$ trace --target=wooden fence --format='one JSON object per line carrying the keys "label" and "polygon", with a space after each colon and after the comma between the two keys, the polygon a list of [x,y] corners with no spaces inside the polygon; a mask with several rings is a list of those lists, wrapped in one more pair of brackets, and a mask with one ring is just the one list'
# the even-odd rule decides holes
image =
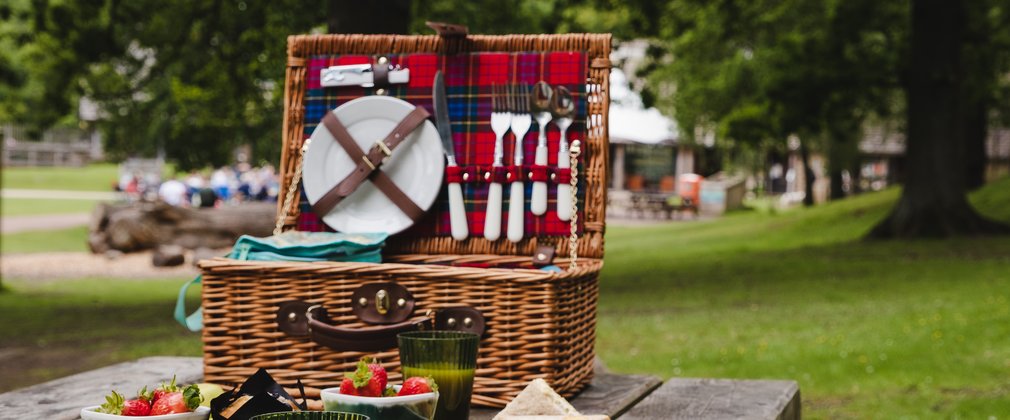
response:
{"label": "wooden fence", "polygon": [[100,135],[95,131],[87,131],[75,129],[61,128],[51,129],[43,132],[40,140],[31,140],[25,128],[20,126],[8,124],[2,126],[2,160],[3,166],[82,166],[92,161],[100,160],[104,157]]}

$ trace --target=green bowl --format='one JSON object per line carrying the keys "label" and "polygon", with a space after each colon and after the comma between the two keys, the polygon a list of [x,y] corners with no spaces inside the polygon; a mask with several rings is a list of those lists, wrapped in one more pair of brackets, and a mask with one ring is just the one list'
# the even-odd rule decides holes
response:
{"label": "green bowl", "polygon": [[301,412],[283,412],[264,414],[254,416],[251,420],[370,420],[370,417],[362,414],[354,413],[331,411],[305,411]]}

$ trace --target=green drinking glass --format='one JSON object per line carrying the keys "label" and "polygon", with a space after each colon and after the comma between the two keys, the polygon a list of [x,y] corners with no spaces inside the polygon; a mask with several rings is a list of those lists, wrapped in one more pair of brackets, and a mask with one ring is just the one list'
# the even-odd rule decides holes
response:
{"label": "green drinking glass", "polygon": [[454,331],[416,331],[398,334],[399,354],[404,379],[417,376],[433,378],[438,388],[439,395],[435,412],[434,420],[463,420],[468,419],[479,341],[479,335],[473,333]]}

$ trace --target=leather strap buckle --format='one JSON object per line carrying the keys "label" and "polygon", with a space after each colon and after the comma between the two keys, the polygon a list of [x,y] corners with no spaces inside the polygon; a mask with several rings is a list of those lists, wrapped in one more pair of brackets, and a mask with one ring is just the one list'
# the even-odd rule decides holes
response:
{"label": "leather strap buckle", "polygon": [[378,149],[382,151],[386,158],[390,157],[392,153],[392,150],[381,140],[376,140],[375,145]]}
{"label": "leather strap buckle", "polygon": [[367,155],[361,155],[361,160],[373,171],[377,169],[377,168],[370,160]]}

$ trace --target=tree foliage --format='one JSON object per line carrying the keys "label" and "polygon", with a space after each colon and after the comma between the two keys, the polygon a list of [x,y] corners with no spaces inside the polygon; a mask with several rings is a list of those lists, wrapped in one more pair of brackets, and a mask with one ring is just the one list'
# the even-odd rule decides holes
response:
{"label": "tree foliage", "polygon": [[51,126],[75,111],[78,98],[85,95],[99,103],[103,112],[100,122],[110,152],[123,155],[152,154],[161,149],[182,168],[226,163],[234,146],[249,143],[258,157],[274,158],[279,148],[286,38],[288,34],[308,32],[326,21],[322,2],[278,1],[187,1],[119,0],[36,1],[30,4],[24,0],[7,5],[2,44],[17,44],[13,54],[0,62],[15,61],[14,72],[0,71],[0,75],[13,74],[13,83],[3,83],[16,99],[3,101],[3,117],[39,128]]}

